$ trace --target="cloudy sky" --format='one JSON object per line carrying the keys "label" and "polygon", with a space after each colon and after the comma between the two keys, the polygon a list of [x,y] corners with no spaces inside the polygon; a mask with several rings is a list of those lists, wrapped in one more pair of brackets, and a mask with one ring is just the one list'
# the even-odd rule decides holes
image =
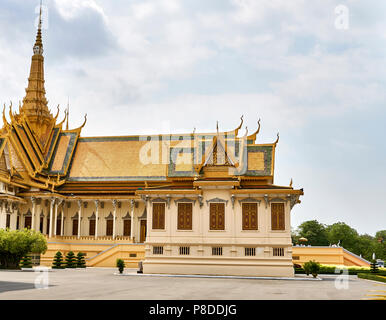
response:
{"label": "cloudy sky", "polygon": [[[258,119],[262,119],[262,128],[257,142],[268,143],[276,140],[276,133],[280,132],[275,165],[275,184],[288,185],[292,177],[296,188],[304,188],[305,194],[300,205],[295,206],[292,212],[292,225],[295,229],[302,221],[314,219],[327,224],[343,221],[363,233],[374,234],[377,230],[386,229],[386,98],[386,2],[377,0],[144,0],[43,0],[46,6],[44,38],[46,84],[47,97],[52,111],[59,103],[64,110],[70,97],[70,127],[78,127],[83,121],[83,114],[88,113],[88,123],[82,132],[82,136],[119,135],[192,132],[194,127],[203,132],[215,131],[217,119],[221,130],[233,130],[237,125],[242,114],[250,132],[256,128]],[[0,102],[17,104],[24,96],[36,30],[38,0],[0,0]]]}

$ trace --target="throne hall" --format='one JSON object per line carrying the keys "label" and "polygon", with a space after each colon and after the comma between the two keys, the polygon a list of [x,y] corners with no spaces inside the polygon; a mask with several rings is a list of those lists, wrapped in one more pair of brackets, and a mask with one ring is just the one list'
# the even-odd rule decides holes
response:
{"label": "throne hall", "polygon": [[0,135],[0,228],[18,229],[27,228],[39,231],[47,237],[48,251],[39,258],[42,265],[51,265],[55,252],[60,251],[65,254],[69,251],[86,253],[87,266],[115,267],[116,258],[123,258],[127,267],[136,267],[142,261],[144,273],[197,274],[265,276],[293,276],[291,232],[291,209],[299,202],[304,190],[293,189],[291,181],[289,186],[274,185],[275,152],[280,137],[262,145],[255,142],[260,130],[260,120],[254,133],[243,129],[243,117],[235,130],[204,133],[195,132],[169,135],[88,137],[81,136],[87,117],[79,128],[68,128],[68,112],[59,120],[59,109],[53,114],[49,109],[45,90],[43,44],[40,18],[25,96],[17,109],[11,105],[3,108],[3,124]]}

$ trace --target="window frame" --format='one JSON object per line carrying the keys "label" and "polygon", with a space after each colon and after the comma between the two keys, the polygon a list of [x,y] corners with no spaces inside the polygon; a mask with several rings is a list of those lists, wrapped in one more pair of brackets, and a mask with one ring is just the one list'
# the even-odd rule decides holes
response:
{"label": "window frame", "polygon": [[[225,231],[225,203],[221,202],[213,202],[209,204],[209,230],[212,231]],[[219,223],[219,216],[216,217],[215,221],[215,225],[213,228],[212,221],[212,205],[215,206],[222,206],[223,208],[223,220],[221,226]]]}
{"label": "window frame", "polygon": [[[271,231],[277,231],[281,232],[286,231],[286,203],[284,202],[272,202],[271,204],[270,202],[271,214]],[[281,229],[280,220],[280,215],[278,214],[276,218],[276,227],[278,228],[272,228],[274,227],[273,220],[274,222],[274,218],[273,214],[274,214],[273,210],[273,206],[275,205],[279,205],[279,204],[283,206],[283,210],[282,214],[283,218],[283,224]]]}
{"label": "window frame", "polygon": [[[242,231],[258,231],[259,229],[259,209],[258,211],[259,203],[257,202],[243,202],[242,204],[241,202],[241,207]],[[249,223],[250,227],[249,228],[245,228],[244,221],[245,221],[244,214],[245,216],[244,209],[244,205],[256,205],[256,228],[252,228],[251,223],[251,218],[249,218]]]}
{"label": "window frame", "polygon": [[[180,231],[192,231],[193,229],[193,203],[191,202],[179,202],[177,205],[177,230]],[[190,225],[187,225],[186,220],[187,222],[186,215],[186,210],[184,213],[183,223],[183,227],[180,228],[180,205],[184,205],[185,206],[190,205],[191,210],[190,211]]]}
{"label": "window frame", "polygon": [[[152,230],[165,230],[166,211],[166,203],[164,202],[153,202],[152,205]],[[156,206],[161,205],[163,206],[163,220],[162,218],[163,225],[161,226],[160,224],[159,211],[158,214],[157,224],[155,224],[155,213],[154,208],[155,204]]]}

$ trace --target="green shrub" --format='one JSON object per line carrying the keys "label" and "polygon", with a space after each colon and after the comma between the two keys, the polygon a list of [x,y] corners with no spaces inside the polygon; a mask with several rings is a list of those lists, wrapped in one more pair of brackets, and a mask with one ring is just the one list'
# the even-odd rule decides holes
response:
{"label": "green shrub", "polygon": [[81,252],[80,251],[77,255],[77,268],[86,268],[86,266],[85,257],[84,259],[85,254]]}
{"label": "green shrub", "polygon": [[71,251],[69,251],[66,256],[66,268],[76,268],[76,259],[75,254]]}
{"label": "green shrub", "polygon": [[376,261],[374,258],[371,262],[370,267],[370,272],[374,274],[379,272],[378,266]]}
{"label": "green shrub", "polygon": [[117,267],[120,273],[121,274],[122,274],[125,267],[125,264],[123,260],[121,259],[117,259],[116,264]]}
{"label": "green shrub", "polygon": [[371,280],[377,281],[384,282],[386,283],[386,277],[374,274],[368,273],[359,273],[357,274],[358,278],[361,278]]}
{"label": "green shrub", "polygon": [[58,251],[55,255],[52,266],[53,269],[61,269],[65,268],[64,266],[63,257],[62,253]]}
{"label": "green shrub", "polygon": [[32,266],[31,257],[29,255],[25,255],[22,259],[20,264],[22,268],[32,268]]}
{"label": "green shrub", "polygon": [[313,277],[316,278],[320,270],[320,266],[321,267],[319,263],[313,260],[305,263],[303,267],[305,272],[307,275],[312,274]]}

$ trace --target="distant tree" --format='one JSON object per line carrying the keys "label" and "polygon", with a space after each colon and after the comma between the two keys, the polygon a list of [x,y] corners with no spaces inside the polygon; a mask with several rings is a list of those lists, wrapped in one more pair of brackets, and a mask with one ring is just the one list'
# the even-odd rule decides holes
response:
{"label": "distant tree", "polygon": [[358,238],[358,232],[343,222],[339,222],[328,226],[327,229],[327,233],[328,241],[332,244],[336,244],[340,243],[340,246],[344,247],[344,248],[357,254],[361,254],[356,249]]}
{"label": "distant tree", "polygon": [[81,252],[80,251],[77,255],[76,260],[77,258],[76,264],[77,262],[77,268],[86,268],[86,264],[84,256],[85,256],[85,254]]}
{"label": "distant tree", "polygon": [[308,245],[317,246],[328,246],[329,244],[326,228],[325,224],[320,223],[316,220],[310,220],[302,223],[298,228],[298,232],[297,232],[300,237],[304,237],[308,239],[307,243]]}
{"label": "distant tree", "polygon": [[375,235],[374,241],[375,243],[374,247],[374,251],[376,255],[377,258],[386,261],[386,230],[380,230],[382,231],[378,231]]}
{"label": "distant tree", "polygon": [[63,257],[62,253],[58,251],[55,255],[53,262],[52,268],[57,269],[63,269],[64,267]]}
{"label": "distant tree", "polygon": [[298,243],[298,240],[300,236],[299,236],[295,230],[294,231],[292,227],[291,230],[291,236],[292,244],[295,245]]}
{"label": "distant tree", "polygon": [[76,259],[75,254],[71,251],[69,251],[66,256],[66,268],[76,268]]}
{"label": "distant tree", "polygon": [[376,243],[374,238],[367,234],[363,234],[365,235],[359,235],[355,244],[353,250],[354,253],[360,255],[365,259],[367,260],[371,260],[373,252],[375,252]]}

